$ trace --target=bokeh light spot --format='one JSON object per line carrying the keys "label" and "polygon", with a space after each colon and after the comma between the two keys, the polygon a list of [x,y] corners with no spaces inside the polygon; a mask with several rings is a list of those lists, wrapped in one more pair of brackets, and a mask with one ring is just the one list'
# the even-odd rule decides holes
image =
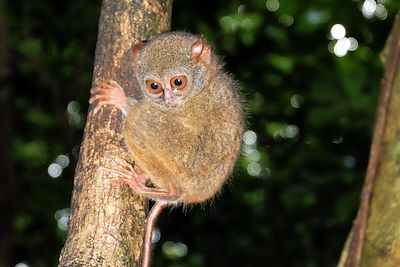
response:
{"label": "bokeh light spot", "polygon": [[378,4],[376,8],[375,15],[378,19],[383,20],[385,20],[387,17],[388,13],[386,7],[382,4]]}
{"label": "bokeh light spot", "polygon": [[74,101],[69,102],[67,106],[67,111],[70,113],[75,113],[80,111],[80,106],[79,102],[78,102],[74,100]]}
{"label": "bokeh light spot", "polygon": [[279,17],[279,24],[280,22],[283,26],[287,27],[291,26],[294,22],[294,20],[293,16],[289,15],[283,15]]}
{"label": "bokeh light spot", "polygon": [[57,156],[57,157],[55,161],[55,163],[59,164],[62,168],[66,168],[69,165],[70,161],[69,157],[66,155],[61,155]]}
{"label": "bokeh light spot", "polygon": [[334,48],[333,50],[335,55],[339,57],[342,57],[346,55],[349,50],[350,46],[351,48],[351,43],[349,39],[347,38],[343,38],[339,40],[338,40],[334,46]]}
{"label": "bokeh light spot", "polygon": [[343,142],[343,137],[341,136],[336,137],[332,138],[332,143],[337,144],[339,144]]}
{"label": "bokeh light spot", "polygon": [[331,35],[333,39],[337,39],[338,40],[344,38],[346,34],[346,30],[344,26],[341,24],[337,24],[333,25],[330,31]]}
{"label": "bokeh light spot", "polygon": [[354,51],[357,50],[358,46],[358,41],[354,38],[353,37],[349,37],[348,39],[350,42],[350,46],[348,50],[350,51]]}
{"label": "bokeh light spot", "polygon": [[260,155],[259,151],[254,149],[254,150],[251,151],[247,156],[247,158],[251,161],[252,161],[256,162],[260,160]]}
{"label": "bokeh light spot", "polygon": [[155,227],[153,232],[152,239],[152,243],[156,243],[160,240],[161,236],[161,232],[159,228],[157,227]]}
{"label": "bokeh light spot", "polygon": [[68,217],[64,217],[60,218],[57,222],[57,225],[59,229],[63,231],[67,231],[69,219]]}
{"label": "bokeh light spot", "polygon": [[355,157],[351,155],[348,155],[343,158],[343,163],[346,168],[350,169],[354,168],[356,161]]}
{"label": "bokeh light spot", "polygon": [[70,214],[70,210],[69,208],[65,208],[63,209],[58,210],[54,213],[54,217],[57,222],[57,225],[60,230],[65,231],[67,230],[69,221]]}
{"label": "bokeh light spot", "polygon": [[80,106],[79,102],[75,101],[72,101],[68,103],[67,107],[68,115],[68,119],[70,124],[75,126],[79,126],[83,120],[81,115],[80,112]]}
{"label": "bokeh light spot", "polygon": [[243,4],[239,6],[237,11],[239,15],[240,14],[243,14],[245,10],[245,4],[244,6]]}
{"label": "bokeh light spot", "polygon": [[377,8],[377,4],[375,0],[365,0],[362,6],[361,10],[364,17],[370,19],[368,18],[372,18],[375,14]]}
{"label": "bokeh light spot", "polygon": [[237,30],[240,25],[240,21],[236,19],[231,16],[225,16],[220,19],[220,24],[223,29],[227,32],[233,32]]}
{"label": "bokeh light spot", "polygon": [[62,173],[62,166],[60,164],[56,163],[53,163],[49,165],[48,170],[47,170],[50,177],[54,178],[58,178]]}
{"label": "bokeh light spot", "polygon": [[255,146],[254,145],[250,145],[244,144],[242,147],[242,153],[247,156],[248,155],[253,151],[255,150]]}
{"label": "bokeh light spot", "polygon": [[261,172],[261,166],[256,162],[252,162],[248,164],[247,169],[248,174],[252,176],[259,176]]}
{"label": "bokeh light spot", "polygon": [[186,255],[188,251],[188,249],[186,245],[180,242],[178,242],[166,241],[162,246],[162,250],[165,255],[169,258],[171,259],[175,259],[180,258]]}
{"label": "bokeh light spot", "polygon": [[294,108],[301,108],[304,102],[304,100],[303,96],[299,95],[300,94],[296,94],[292,96],[290,100],[291,106]]}
{"label": "bokeh light spot", "polygon": [[318,24],[323,22],[325,18],[323,17],[325,17],[322,11],[311,9],[307,11],[306,16],[307,21],[311,24]]}
{"label": "bokeh light spot", "polygon": [[296,125],[288,125],[286,128],[286,137],[289,138],[294,139],[292,138],[297,138],[299,133],[299,127]]}
{"label": "bokeh light spot", "polygon": [[278,0],[267,0],[266,3],[266,7],[269,11],[274,12],[278,10],[280,5]]}
{"label": "bokeh light spot", "polygon": [[255,132],[250,130],[248,131],[246,131],[243,136],[243,140],[245,144],[250,145],[251,145],[255,144],[257,140],[257,136]]}

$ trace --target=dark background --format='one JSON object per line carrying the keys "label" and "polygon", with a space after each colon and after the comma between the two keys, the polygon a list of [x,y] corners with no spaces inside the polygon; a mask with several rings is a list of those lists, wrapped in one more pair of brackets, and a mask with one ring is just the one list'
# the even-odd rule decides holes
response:
{"label": "dark background", "polygon": [[[178,209],[162,214],[158,225],[161,236],[155,247],[154,266],[265,266],[316,267],[335,266],[357,210],[360,192],[367,164],[370,142],[382,72],[379,56],[399,6],[398,0],[315,0],[193,1],[175,0],[173,12],[173,30],[184,30],[204,35],[226,62],[226,69],[239,81],[247,102],[249,124],[242,155],[232,178],[216,201],[182,211]],[[4,126],[0,134],[1,161],[5,188],[0,195],[0,205],[6,208],[2,221],[13,215],[11,238],[4,248],[12,266],[55,266],[65,237],[74,172],[87,110],[100,5],[99,1],[14,0],[5,2],[0,10],[3,20],[0,25],[5,31],[0,42],[7,45],[7,63],[2,67],[0,122]],[[346,36],[358,40],[358,48],[340,57],[333,52],[337,40],[333,40],[330,31],[337,22],[346,28]]]}

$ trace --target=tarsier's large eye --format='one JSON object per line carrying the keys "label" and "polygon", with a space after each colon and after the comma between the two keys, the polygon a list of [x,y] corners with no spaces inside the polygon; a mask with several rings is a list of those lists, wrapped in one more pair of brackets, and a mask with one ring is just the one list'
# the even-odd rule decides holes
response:
{"label": "tarsier's large eye", "polygon": [[176,89],[178,90],[182,90],[186,88],[187,84],[187,80],[186,76],[182,75],[178,76],[175,76],[171,78],[170,83],[171,87]]}
{"label": "tarsier's large eye", "polygon": [[161,84],[154,80],[146,80],[146,86],[149,92],[153,94],[157,94],[161,92],[162,92],[163,88],[162,88]]}

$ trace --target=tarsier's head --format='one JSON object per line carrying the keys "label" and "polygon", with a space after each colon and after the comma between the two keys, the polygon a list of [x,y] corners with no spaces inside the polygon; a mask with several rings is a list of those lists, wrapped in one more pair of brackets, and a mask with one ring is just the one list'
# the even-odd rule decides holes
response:
{"label": "tarsier's head", "polygon": [[134,45],[132,51],[136,78],[145,97],[149,98],[159,105],[170,107],[178,105],[198,94],[204,87],[207,80],[212,58],[210,47],[205,40],[194,35],[181,32],[169,32],[160,35],[146,42],[141,42]]}

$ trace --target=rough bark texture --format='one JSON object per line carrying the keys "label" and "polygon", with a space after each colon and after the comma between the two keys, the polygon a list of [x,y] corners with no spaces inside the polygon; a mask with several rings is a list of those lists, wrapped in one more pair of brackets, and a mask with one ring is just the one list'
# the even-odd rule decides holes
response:
{"label": "rough bark texture", "polygon": [[400,179],[400,120],[399,116],[400,112],[400,16],[398,15],[386,44],[383,56],[383,60],[385,67],[385,72],[383,80],[373,141],[371,148],[370,159],[358,214],[347,242],[338,266],[353,267],[353,266],[376,267],[400,266]]}
{"label": "rough bark texture", "polygon": [[0,125],[0,160],[1,164],[0,173],[0,236],[0,267],[4,267],[11,266],[12,252],[12,235],[15,200],[15,178],[13,164],[11,143],[12,135],[12,109],[9,103],[14,103],[11,98],[12,98],[11,90],[9,83],[8,55],[6,30],[5,27],[3,13],[3,1],[0,0],[0,121],[2,122]]}
{"label": "rough bark texture", "polygon": [[[128,186],[106,181],[113,176],[108,172],[102,171],[100,167],[112,168],[118,160],[126,160],[133,163],[132,159],[126,151],[121,131],[122,121],[121,111],[108,106],[95,115],[89,112],[80,153],[80,158],[76,169],[71,207],[71,214],[67,239],[64,247],[61,253],[59,266],[138,266],[140,262],[146,201],[132,193]],[[127,93],[136,96],[132,85],[130,53],[129,49],[134,42],[147,39],[151,36],[169,29],[172,5],[172,0],[145,0],[141,1],[119,0],[104,0],[102,4],[97,45],[96,49],[93,82],[115,80],[125,88],[131,91]],[[139,173],[139,168],[135,167]]]}

